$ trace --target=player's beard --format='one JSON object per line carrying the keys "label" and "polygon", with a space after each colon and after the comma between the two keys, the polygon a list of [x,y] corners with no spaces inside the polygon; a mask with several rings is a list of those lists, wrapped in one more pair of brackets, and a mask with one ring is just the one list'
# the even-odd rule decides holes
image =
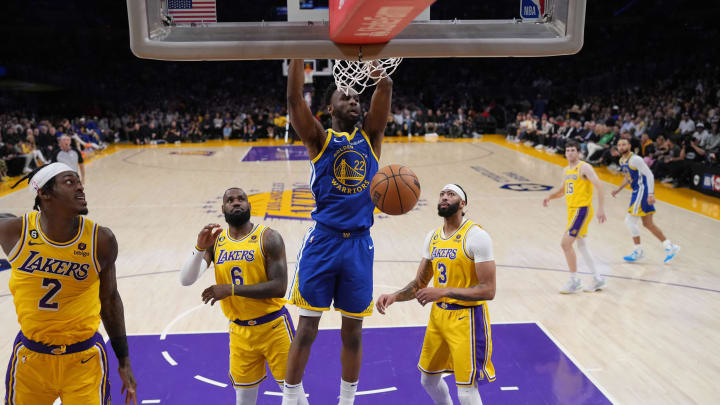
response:
{"label": "player's beard", "polygon": [[234,213],[230,212],[231,213],[224,213],[225,219],[228,224],[235,227],[239,227],[247,223],[250,219],[251,210],[249,206],[247,210]]}
{"label": "player's beard", "polygon": [[437,207],[438,211],[438,215],[444,218],[447,218],[453,215],[458,211],[459,207],[459,202],[454,204],[450,204],[445,208],[441,208],[441,207],[439,203]]}

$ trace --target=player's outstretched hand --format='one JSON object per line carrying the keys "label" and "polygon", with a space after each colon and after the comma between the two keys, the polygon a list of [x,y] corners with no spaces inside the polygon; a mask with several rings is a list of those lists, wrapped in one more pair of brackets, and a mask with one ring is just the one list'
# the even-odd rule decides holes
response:
{"label": "player's outstretched hand", "polygon": [[121,394],[125,394],[125,405],[137,405],[137,395],[136,391],[137,385],[131,368],[128,362],[128,364],[120,366],[118,370],[122,383]]}
{"label": "player's outstretched hand", "polygon": [[206,304],[210,301],[211,305],[214,305],[214,303],[223,299],[231,295],[233,286],[229,284],[220,284],[211,286],[204,290],[202,294],[202,301]]}
{"label": "player's outstretched hand", "polygon": [[382,294],[378,299],[376,303],[376,307],[378,311],[379,312],[385,316],[385,312],[386,308],[393,304],[396,300],[396,295],[394,294]]}
{"label": "player's outstretched hand", "polygon": [[197,247],[201,249],[207,249],[213,245],[218,236],[222,231],[222,227],[218,224],[212,223],[207,225],[199,232],[197,240]]}
{"label": "player's outstretched hand", "polygon": [[616,196],[620,191],[621,190],[614,190],[611,193],[611,195],[614,199]]}
{"label": "player's outstretched hand", "polygon": [[599,223],[603,223],[607,220],[605,212],[601,210],[599,210],[597,214],[597,216]]}

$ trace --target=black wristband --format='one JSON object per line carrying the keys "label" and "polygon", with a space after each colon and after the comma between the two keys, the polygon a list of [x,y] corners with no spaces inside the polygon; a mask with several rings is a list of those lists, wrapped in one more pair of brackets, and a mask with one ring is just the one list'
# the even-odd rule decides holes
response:
{"label": "black wristband", "polygon": [[120,359],[128,357],[129,353],[127,341],[127,337],[125,335],[118,337],[110,338],[110,342],[117,358]]}

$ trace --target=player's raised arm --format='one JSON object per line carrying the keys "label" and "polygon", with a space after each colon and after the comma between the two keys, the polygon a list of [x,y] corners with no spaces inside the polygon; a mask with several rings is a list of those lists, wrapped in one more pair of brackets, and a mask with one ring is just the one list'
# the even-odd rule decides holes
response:
{"label": "player's raised arm", "polygon": [[11,214],[0,214],[0,246],[6,255],[10,255],[10,252],[17,243],[22,231],[22,219]]}
{"label": "player's raised arm", "polygon": [[213,223],[207,225],[199,232],[195,248],[191,251],[191,255],[186,260],[181,269],[179,278],[182,285],[187,286],[191,285],[198,280],[213,261],[213,247],[217,238],[222,231],[222,227],[218,224]]}
{"label": "player's raised arm", "polygon": [[230,296],[240,296],[250,298],[262,299],[271,298],[280,298],[284,297],[287,286],[287,264],[284,243],[281,236],[278,232],[268,228],[263,234],[262,242],[262,246],[265,258],[268,281],[256,284],[242,285],[220,284],[214,285],[203,291],[202,296],[204,303],[210,302],[212,306],[216,302]]}
{"label": "player's raised arm", "polygon": [[288,76],[287,97],[289,116],[291,124],[307,149],[311,160],[321,151],[325,140],[326,134],[321,124],[313,115],[303,96],[304,76],[304,61],[301,59],[293,59],[289,65]]}
{"label": "player's raised arm", "polygon": [[[383,77],[377,84],[376,88],[373,93],[369,110],[363,124],[363,128],[369,137],[375,154],[379,157],[381,153],[381,147],[387,122],[388,116],[390,114],[392,94],[393,82],[389,77]],[[381,73],[381,67],[375,66],[376,70],[372,73],[376,75]]]}
{"label": "player's raised arm", "polygon": [[581,175],[584,175],[594,186],[596,190],[598,198],[598,206],[597,217],[600,223],[604,223],[606,220],[605,210],[604,191],[601,182],[593,168],[588,164],[583,164],[579,170]]}
{"label": "player's raised arm", "polygon": [[99,227],[98,238],[98,259],[100,266],[100,284],[101,318],[104,326],[109,336],[110,341],[119,363],[119,373],[122,383],[121,393],[126,393],[125,404],[137,404],[136,384],[130,363],[125,325],[123,304],[117,287],[115,263],[118,251],[118,246],[114,234],[107,228]]}
{"label": "player's raised arm", "polygon": [[417,271],[416,278],[403,288],[391,294],[384,294],[379,297],[376,304],[376,307],[381,314],[385,314],[385,309],[397,301],[399,302],[411,300],[416,298],[416,293],[428,285],[433,276],[432,262],[424,257],[420,263]]}

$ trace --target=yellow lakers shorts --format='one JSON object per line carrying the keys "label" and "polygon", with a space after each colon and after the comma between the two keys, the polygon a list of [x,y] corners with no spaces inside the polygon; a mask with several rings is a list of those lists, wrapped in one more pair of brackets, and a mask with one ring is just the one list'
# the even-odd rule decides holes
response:
{"label": "yellow lakers shorts", "polygon": [[284,306],[279,312],[279,316],[268,322],[262,323],[262,317],[255,321],[242,321],[245,325],[240,325],[231,322],[229,331],[230,339],[230,369],[229,373],[232,384],[236,387],[252,387],[261,383],[266,377],[266,362],[277,383],[283,384],[285,377],[288,352],[295,333],[289,312]]}
{"label": "yellow lakers shorts", "polygon": [[110,389],[107,357],[107,353],[102,337],[97,333],[90,340],[77,344],[89,348],[79,351],[74,351],[73,346],[49,347],[36,342],[28,341],[20,332],[14,343],[6,377],[6,405],[52,405],[57,398],[61,399],[63,405],[110,405]]}
{"label": "yellow lakers shorts", "polygon": [[576,238],[586,236],[588,232],[588,227],[593,215],[593,210],[592,206],[587,206],[583,207],[568,207],[568,220],[567,231],[569,235]]}
{"label": "yellow lakers shorts", "polygon": [[420,371],[427,374],[454,373],[457,386],[471,386],[475,384],[484,384],[495,380],[495,370],[491,361],[492,349],[491,330],[487,305],[464,307],[454,304],[436,303],[431,310],[430,320],[426,331],[418,367]]}

